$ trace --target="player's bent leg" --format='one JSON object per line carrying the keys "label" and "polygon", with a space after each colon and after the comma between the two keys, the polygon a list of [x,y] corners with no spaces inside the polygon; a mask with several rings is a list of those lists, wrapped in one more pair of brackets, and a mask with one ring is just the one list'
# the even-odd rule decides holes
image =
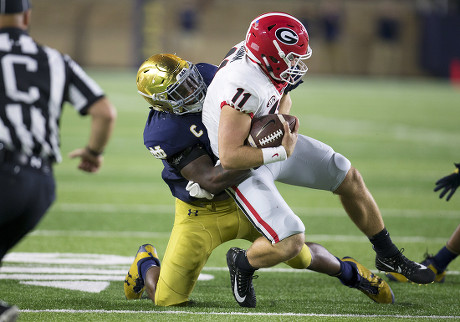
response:
{"label": "player's bent leg", "polygon": [[144,279],[145,291],[150,299],[151,299],[154,304],[155,302],[155,295],[158,281],[161,270],[159,266],[153,266],[147,270],[143,275],[144,275]]}
{"label": "player's bent leg", "polygon": [[238,304],[243,307],[256,307],[256,297],[252,281],[254,277],[254,272],[259,268],[266,267],[270,267],[297,256],[302,250],[309,255],[308,246],[305,251],[304,234],[300,233],[286,238],[276,244],[272,244],[269,240],[264,237],[257,238],[247,251],[236,247],[231,248],[227,253],[227,263],[229,270],[231,285],[234,297]]}
{"label": "player's bent leg", "polygon": [[221,202],[215,207],[209,207],[210,209],[185,203],[177,199],[176,202],[176,211],[174,224],[165,254],[163,258],[162,267],[155,293],[155,304],[159,306],[172,306],[183,305],[187,303],[197,281],[201,271],[213,249],[222,243],[220,236],[225,229],[219,226],[218,222],[220,217],[217,213],[225,212],[226,206],[225,202]]}
{"label": "player's bent leg", "polygon": [[189,233],[183,231],[182,238],[173,238],[181,233],[172,234],[165,253],[162,264],[162,269],[156,286],[155,299],[155,304],[159,306],[171,306],[184,305],[187,303],[197,281],[200,273],[209,256],[208,249],[205,245],[211,245],[210,238],[205,235],[199,234],[200,230],[195,230],[196,234],[195,236],[191,230]]}
{"label": "player's bent leg", "polygon": [[304,233],[299,233],[288,237],[275,244],[273,244],[264,237],[259,238],[251,245],[247,251],[247,257],[251,266],[255,268],[260,268],[271,267],[291,259],[299,254],[304,246],[305,238]]}
{"label": "player's bent leg", "polygon": [[384,229],[384,223],[379,209],[373,197],[367,188],[362,177],[356,168],[351,167],[342,183],[334,192],[339,196],[343,206],[348,215],[359,229],[368,237],[372,237]]}
{"label": "player's bent leg", "polygon": [[415,283],[424,284],[431,283],[435,278],[434,273],[426,267],[410,260],[403,255],[392,242],[386,229],[379,209],[371,194],[368,190],[361,176],[357,170],[352,167],[348,173],[345,179],[339,187],[334,193],[340,196],[341,201],[348,215],[356,225],[371,241],[376,252],[375,266],[379,271],[400,273]]}
{"label": "player's bent leg", "polygon": [[340,260],[329,252],[328,250],[321,245],[313,243],[307,243],[308,247],[310,248],[312,260],[309,268],[307,269],[337,277],[343,284],[349,287],[358,289],[374,301],[380,303],[394,303],[394,295],[389,285],[379,277],[373,274],[366,268],[355,260],[349,257],[346,257]]}

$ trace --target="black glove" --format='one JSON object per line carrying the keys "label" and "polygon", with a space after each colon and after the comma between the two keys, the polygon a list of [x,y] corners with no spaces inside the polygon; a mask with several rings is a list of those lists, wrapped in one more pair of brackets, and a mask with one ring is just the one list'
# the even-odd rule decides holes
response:
{"label": "black glove", "polygon": [[303,83],[303,80],[302,79],[300,80],[296,83],[292,85],[293,84],[288,84],[284,90],[285,95],[286,94],[291,91],[298,87],[299,85]]}
{"label": "black glove", "polygon": [[446,201],[449,201],[452,196],[460,185],[460,163],[453,163],[456,167],[455,171],[451,174],[440,179],[436,182],[436,186],[434,189],[435,193],[436,192],[442,189],[444,190],[440,193],[439,199],[440,198],[442,198],[450,191],[446,198]]}

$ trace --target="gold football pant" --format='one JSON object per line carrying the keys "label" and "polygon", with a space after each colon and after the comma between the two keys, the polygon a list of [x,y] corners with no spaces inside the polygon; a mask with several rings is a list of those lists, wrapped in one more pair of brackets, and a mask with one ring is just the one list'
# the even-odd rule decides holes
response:
{"label": "gold football pant", "polygon": [[[237,204],[230,198],[225,201],[197,203],[190,204],[177,199],[175,205],[175,221],[165,253],[163,257],[159,279],[155,295],[155,304],[161,306],[179,305],[187,302],[201,271],[213,250],[224,242],[236,239],[244,239],[252,242],[262,235],[254,227],[236,205]],[[311,254],[306,244],[298,256],[286,263],[295,268],[307,268],[311,261]]]}

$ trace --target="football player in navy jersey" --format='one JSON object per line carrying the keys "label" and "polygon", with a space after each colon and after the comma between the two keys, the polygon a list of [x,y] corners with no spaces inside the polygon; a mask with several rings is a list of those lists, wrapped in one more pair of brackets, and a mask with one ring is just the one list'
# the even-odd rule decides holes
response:
{"label": "football player in navy jersey", "polygon": [[[227,188],[244,180],[249,174],[249,170],[224,170],[213,156],[205,127],[201,121],[201,110],[206,91],[218,67],[207,64],[193,64],[174,55],[168,54],[160,54],[149,57],[140,67],[137,76],[138,91],[150,105],[150,110],[144,131],[144,144],[154,157],[162,160],[164,166],[162,177],[169,187],[175,199],[175,220],[168,245],[161,264],[155,248],[151,243],[140,246],[124,282],[124,291],[127,299],[139,299],[146,289],[149,298],[158,306],[181,305],[186,304],[202,269],[213,250],[224,242],[236,239],[243,239],[253,242],[261,236],[229,195],[223,191]],[[301,269],[305,268],[337,277],[344,285],[358,289],[375,301],[381,303],[392,303],[394,299],[393,293],[387,283],[352,258],[346,257],[340,260],[330,253],[321,245],[307,242],[297,256],[285,262],[291,267]],[[244,306],[255,306],[255,299],[249,298]]]}

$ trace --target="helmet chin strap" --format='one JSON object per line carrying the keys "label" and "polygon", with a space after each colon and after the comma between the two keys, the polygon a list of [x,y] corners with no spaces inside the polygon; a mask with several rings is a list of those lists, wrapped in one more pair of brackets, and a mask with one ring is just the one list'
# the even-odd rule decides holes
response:
{"label": "helmet chin strap", "polygon": [[[266,57],[267,56],[262,56],[262,59],[265,65],[265,69],[269,76],[274,80],[278,82],[282,81],[281,79],[276,77],[273,72],[273,70],[268,61]],[[263,67],[262,63],[261,65],[260,63],[261,67]]]}
{"label": "helmet chin strap", "polygon": [[282,49],[280,47],[277,41],[275,40],[273,40],[273,43],[275,47],[278,51],[279,56],[284,60],[284,59],[286,56]]}

